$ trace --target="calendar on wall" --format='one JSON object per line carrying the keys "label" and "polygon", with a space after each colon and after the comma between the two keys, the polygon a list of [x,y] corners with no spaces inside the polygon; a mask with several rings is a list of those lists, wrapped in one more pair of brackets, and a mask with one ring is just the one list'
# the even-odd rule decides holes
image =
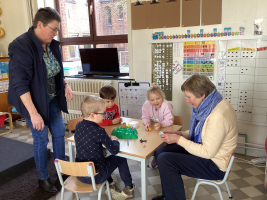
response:
{"label": "calendar on wall", "polygon": [[126,84],[129,82],[119,82],[118,85],[119,106],[120,110],[120,116],[123,117],[133,118],[137,119],[141,119],[142,115],[142,107],[145,102],[146,102],[147,98],[147,91],[150,86],[151,85],[147,82],[139,82],[137,86],[133,86]]}
{"label": "calendar on wall", "polygon": [[214,78],[214,61],[215,45],[215,41],[195,41],[191,42],[184,42],[184,48],[183,69],[183,79],[187,79],[193,75],[193,74],[198,73],[204,75],[205,75],[211,80],[215,79]]}
{"label": "calendar on wall", "polygon": [[168,101],[172,101],[172,83],[173,77],[172,78],[173,69],[172,71],[173,59],[173,43],[154,43],[156,44],[152,44],[152,83],[153,83],[157,85],[164,91],[166,98]]}
{"label": "calendar on wall", "polygon": [[253,39],[251,40],[239,40],[219,41],[218,66],[218,78],[217,87],[219,91],[230,104],[232,105],[236,112],[238,121],[240,123],[250,124],[254,125],[267,126],[267,47],[267,41]]}

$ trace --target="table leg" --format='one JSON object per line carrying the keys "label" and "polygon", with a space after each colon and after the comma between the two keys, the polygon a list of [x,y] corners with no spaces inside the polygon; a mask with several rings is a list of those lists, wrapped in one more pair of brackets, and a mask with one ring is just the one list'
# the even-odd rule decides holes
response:
{"label": "table leg", "polygon": [[142,194],[142,200],[146,200],[147,198],[147,159],[142,159],[141,164],[141,182],[142,192],[141,190]]}
{"label": "table leg", "polygon": [[69,160],[70,162],[74,162],[74,145],[72,145],[72,142],[68,141],[69,153]]}

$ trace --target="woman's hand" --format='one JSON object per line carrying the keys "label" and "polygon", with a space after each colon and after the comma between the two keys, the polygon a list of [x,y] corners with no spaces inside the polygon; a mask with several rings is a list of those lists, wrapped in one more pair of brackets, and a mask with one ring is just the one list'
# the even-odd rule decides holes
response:
{"label": "woman's hand", "polygon": [[44,122],[40,114],[38,113],[34,113],[36,114],[33,114],[29,117],[31,117],[31,120],[33,128],[39,130],[37,131],[43,130],[44,126]]}
{"label": "woman's hand", "polygon": [[155,123],[154,125],[154,129],[157,130],[159,130],[162,126],[162,124],[160,123]]}
{"label": "woman's hand", "polygon": [[160,136],[162,140],[163,141],[167,143],[168,144],[178,143],[179,140],[181,136],[176,134],[165,134],[165,131],[164,134],[163,134]]}
{"label": "woman's hand", "polygon": [[110,136],[111,140],[115,140],[118,141],[118,138],[115,136],[111,136],[111,138]]}
{"label": "woman's hand", "polygon": [[151,123],[149,122],[147,122],[145,126],[145,131],[149,131],[149,128],[151,131]]}
{"label": "woman's hand", "polygon": [[65,95],[66,99],[69,93],[70,98],[69,96],[68,100],[67,98],[66,101],[69,102],[73,99],[73,93],[69,85],[67,84],[65,84]]}
{"label": "woman's hand", "polygon": [[178,135],[183,136],[183,133],[180,131],[173,132],[171,131],[164,131],[164,134],[174,134]]}

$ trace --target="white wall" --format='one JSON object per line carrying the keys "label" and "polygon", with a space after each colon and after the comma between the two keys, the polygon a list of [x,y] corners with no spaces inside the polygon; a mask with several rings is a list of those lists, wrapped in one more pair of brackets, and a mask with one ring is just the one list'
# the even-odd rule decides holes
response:
{"label": "white wall", "polygon": [[[222,9],[222,24],[218,25],[201,26],[191,27],[164,28],[160,29],[153,29],[133,30],[129,29],[129,42],[131,42],[133,55],[131,65],[133,72],[133,77],[138,81],[147,82],[151,82],[152,67],[151,60],[152,60],[151,53],[151,46],[148,42],[152,40],[152,33],[163,31],[165,35],[181,34],[185,34],[188,29],[190,29],[192,33],[199,33],[200,29],[204,29],[205,33],[209,32],[209,33],[213,32],[213,28],[217,28],[219,32],[222,32],[224,27],[232,27],[232,31],[238,31],[240,26],[245,26],[245,35],[253,35],[254,21],[255,18],[264,18],[263,30],[263,34],[267,35],[267,14],[266,10],[267,4],[267,0],[223,0]],[[174,108],[174,115],[184,116],[183,130],[189,129],[191,110],[191,105],[186,104],[184,95],[181,91],[180,88],[184,80],[182,77],[182,72],[173,75],[173,101],[171,102]],[[267,127],[262,127],[249,125],[239,124],[239,133],[248,134],[248,142],[264,145],[265,140],[267,136]],[[247,150],[247,154],[250,155],[259,156],[266,155],[267,152],[255,150]],[[180,57],[174,57],[174,61],[177,60],[181,64],[183,59],[182,52],[183,48],[180,42]],[[131,16],[130,9],[128,9],[128,22],[131,23]],[[131,0],[127,4],[135,3],[137,0]]]}
{"label": "white wall", "polygon": [[[5,30],[5,36],[1,39],[0,40],[0,53],[2,52],[4,57],[8,57],[8,45],[17,37],[28,30],[31,25],[29,7],[28,9],[29,4],[29,0],[0,0],[0,6],[2,10],[2,14],[0,16],[1,23],[0,26],[2,28]],[[35,5],[33,0],[33,6]]]}

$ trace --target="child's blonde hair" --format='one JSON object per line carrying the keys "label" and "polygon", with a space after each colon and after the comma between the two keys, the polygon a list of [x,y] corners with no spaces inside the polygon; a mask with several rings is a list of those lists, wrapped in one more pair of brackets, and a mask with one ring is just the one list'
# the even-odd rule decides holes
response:
{"label": "child's blonde hair", "polygon": [[155,94],[156,93],[160,95],[164,100],[165,98],[165,94],[161,89],[159,86],[155,85],[151,86],[147,91],[147,98],[149,101],[149,95],[151,94]]}
{"label": "child's blonde hair", "polygon": [[105,107],[105,101],[100,97],[93,95],[89,95],[88,97],[87,95],[81,104],[81,111],[84,118],[88,117],[91,113],[96,113],[100,111],[101,111],[102,108]]}

